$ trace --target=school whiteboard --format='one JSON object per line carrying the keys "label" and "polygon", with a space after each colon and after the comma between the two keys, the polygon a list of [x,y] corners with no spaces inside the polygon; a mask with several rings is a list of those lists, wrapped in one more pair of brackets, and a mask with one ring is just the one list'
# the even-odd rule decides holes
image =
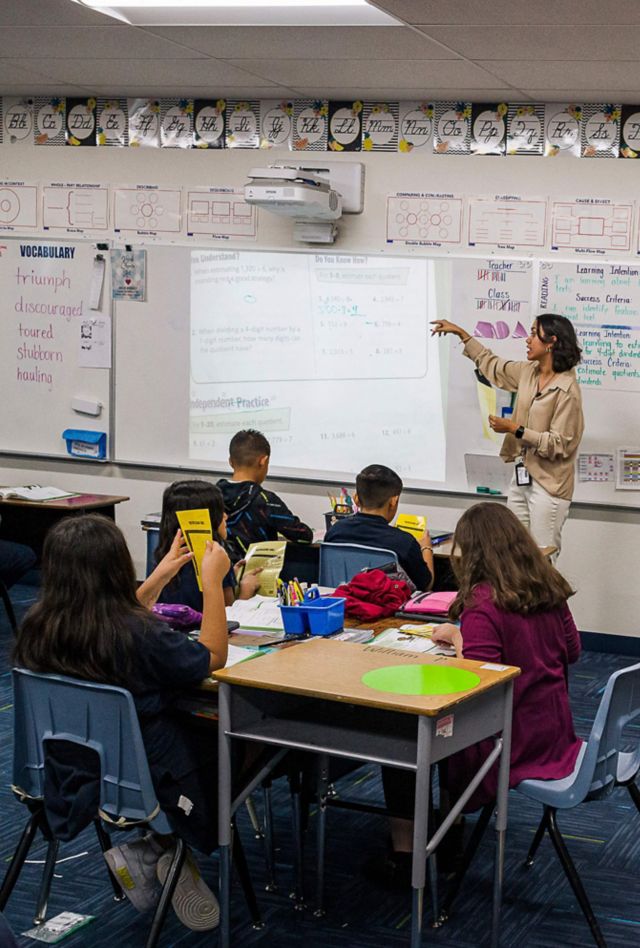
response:
{"label": "school whiteboard", "polygon": [[[68,428],[109,432],[110,369],[92,365],[108,366],[111,352],[111,310],[109,277],[107,265],[98,309],[90,309],[90,290],[96,250],[90,243],[4,238],[0,250],[0,381],[0,451],[44,455],[65,455],[67,447],[61,433]],[[74,398],[101,404],[101,414],[96,417],[76,413],[70,405]]]}
{"label": "school whiteboard", "polygon": [[[534,315],[546,306],[541,276],[549,271],[549,261],[469,257],[441,258],[235,250],[150,246],[147,250],[147,302],[116,303],[116,457],[123,462],[215,471],[226,470],[229,439],[242,426],[263,429],[272,443],[273,475],[335,482],[350,480],[367,463],[386,463],[399,471],[408,487],[469,492],[464,457],[470,453],[497,456],[502,438],[489,431],[485,417],[510,401],[501,392],[478,385],[470,362],[455,339],[431,340],[427,323],[438,315],[454,318],[503,358],[525,358],[525,339]],[[583,340],[587,362],[581,370],[586,429],[580,453],[615,453],[616,447],[637,445],[640,393],[634,387],[634,367],[627,369],[622,387],[610,368],[604,385],[592,385],[594,347]],[[576,483],[576,501],[638,507],[640,494],[617,490],[610,481]],[[576,259],[552,264],[562,274],[583,264]],[[633,360],[635,348],[628,344],[625,358]],[[640,278],[635,304],[640,315]]]}

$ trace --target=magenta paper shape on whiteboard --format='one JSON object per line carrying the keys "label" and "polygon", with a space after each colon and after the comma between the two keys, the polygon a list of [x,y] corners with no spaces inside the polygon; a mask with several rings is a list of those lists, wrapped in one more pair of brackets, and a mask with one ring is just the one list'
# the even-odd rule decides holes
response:
{"label": "magenta paper shape on whiteboard", "polygon": [[495,338],[495,331],[493,326],[490,322],[482,321],[478,321],[474,330],[474,336],[482,338]]}
{"label": "magenta paper shape on whiteboard", "polygon": [[496,338],[501,339],[509,338],[510,331],[509,327],[507,323],[503,321],[498,321],[495,325],[495,334]]}
{"label": "magenta paper shape on whiteboard", "polygon": [[528,336],[528,332],[526,328],[522,324],[519,320],[514,329],[512,334],[512,338],[525,338]]}

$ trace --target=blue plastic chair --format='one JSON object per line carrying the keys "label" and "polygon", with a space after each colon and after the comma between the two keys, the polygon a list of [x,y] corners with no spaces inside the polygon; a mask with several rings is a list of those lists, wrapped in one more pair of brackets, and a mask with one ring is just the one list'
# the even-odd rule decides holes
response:
{"label": "blue plastic chair", "polygon": [[515,788],[517,792],[543,805],[544,811],[524,865],[531,866],[546,829],[547,830],[576,897],[589,924],[596,944],[607,947],[586,893],[557,824],[556,811],[572,808],[582,803],[608,796],[617,787],[626,787],[640,813],[640,790],[635,782],[640,768],[640,740],[635,736],[635,750],[623,750],[630,737],[623,733],[628,725],[640,715],[640,663],[615,672],[610,677],[601,700],[588,741],[584,742],[572,774],[560,780],[524,780]]}
{"label": "blue plastic chair", "polygon": [[8,620],[14,635],[17,635],[17,622],[15,614],[8,590],[4,583],[0,578],[0,598],[4,605],[7,615]]}
{"label": "blue plastic chair", "polygon": [[[100,762],[100,805],[93,819],[102,851],[111,848],[110,838],[101,821],[117,829],[144,827],[162,834],[172,834],[173,830],[159,805],[152,782],[137,715],[131,694],[122,688],[15,668],[13,672],[14,696],[14,731],[13,790],[19,800],[27,805],[32,815],[24,830],[0,889],[0,912],[5,908],[39,827],[49,844],[34,922],[40,925],[44,920],[59,844],[47,826],[44,809],[44,743],[49,740],[67,741],[97,752]],[[186,854],[186,843],[176,836],[176,847],[154,916],[145,948],[156,945]],[[116,899],[124,898],[117,881],[111,877]]]}
{"label": "blue plastic chair", "polygon": [[356,574],[366,568],[372,568],[386,566],[391,563],[399,567],[397,554],[392,551],[363,545],[321,542],[320,547],[319,576],[319,585],[335,588],[341,584],[349,582]]}
{"label": "blue plastic chair", "polygon": [[[607,796],[618,787],[626,787],[640,813],[640,790],[635,782],[640,769],[640,741],[636,735],[634,751],[623,750],[625,742],[633,739],[623,734],[627,725],[640,715],[640,663],[616,672],[609,678],[588,739],[582,746],[572,774],[559,780],[526,780],[515,786],[516,791],[544,806],[543,815],[525,862],[526,867],[530,867],[544,834],[547,829],[569,881],[588,922],[597,945],[607,947],[581,881],[557,824],[556,813],[557,809],[570,809],[580,804]],[[495,804],[489,803],[483,807],[460,860],[460,865],[443,901],[442,911],[436,923],[437,927],[446,922],[465,875],[490,821]]]}

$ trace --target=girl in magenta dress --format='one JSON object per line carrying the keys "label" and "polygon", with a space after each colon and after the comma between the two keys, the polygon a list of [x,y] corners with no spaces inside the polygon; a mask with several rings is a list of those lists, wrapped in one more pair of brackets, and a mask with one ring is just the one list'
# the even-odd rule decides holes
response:
{"label": "girl in magenta dress", "polygon": [[[575,734],[568,694],[568,666],[579,658],[581,642],[567,602],[574,590],[546,558],[525,527],[509,509],[496,503],[480,503],[467,510],[459,521],[454,535],[452,564],[460,587],[448,617],[460,621],[460,628],[447,622],[434,631],[433,640],[454,646],[460,658],[520,667],[521,673],[514,683],[510,784],[512,788],[525,779],[559,779],[572,773],[582,744]],[[406,817],[391,819],[391,851],[375,873],[379,880],[393,883],[409,875],[416,777],[401,770],[383,767],[382,774],[387,808]],[[459,797],[493,748],[493,740],[485,740],[446,759],[440,767],[441,806]],[[496,799],[498,768],[495,763],[464,808],[471,812]]]}
{"label": "girl in magenta dress", "polygon": [[[547,560],[524,527],[510,510],[497,504],[483,503],[470,508],[459,521],[454,540],[459,556],[452,558],[460,590],[451,608],[449,617],[460,620],[460,628],[446,624],[434,634],[434,639],[453,643],[460,658],[518,666],[522,671],[514,684],[510,787],[525,779],[559,779],[572,773],[581,745],[574,731],[567,685],[568,665],[579,659],[580,639],[566,600],[574,593],[568,583]],[[448,764],[448,785],[454,799],[459,794],[494,744],[487,740],[451,757]],[[496,798],[497,766],[491,770],[466,807],[470,811]]]}

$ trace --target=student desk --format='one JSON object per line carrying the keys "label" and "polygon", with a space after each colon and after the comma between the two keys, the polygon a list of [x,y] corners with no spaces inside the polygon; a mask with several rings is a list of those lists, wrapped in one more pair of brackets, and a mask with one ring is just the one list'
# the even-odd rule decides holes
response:
{"label": "student desk", "polygon": [[0,538],[29,545],[40,558],[45,536],[49,529],[62,518],[90,513],[99,513],[115,520],[115,505],[130,499],[124,496],[82,493],[74,496],[43,502],[24,501],[15,499],[0,500]]}
{"label": "student desk", "polygon": [[[498,943],[508,793],[513,679],[520,673],[516,668],[313,638],[309,641],[215,673],[219,686],[219,807],[221,948],[229,948],[229,920],[231,817],[247,794],[232,799],[231,752],[234,739],[262,742],[279,749],[293,749],[402,768],[416,773],[416,794],[413,843],[411,948],[418,948],[421,940],[426,861],[490,766],[499,758],[492,944]],[[501,731],[493,750],[451,812],[426,845],[431,765],[458,751]],[[455,694],[414,696],[374,690],[361,682],[364,673],[390,665],[432,665],[436,664],[474,671],[481,679],[475,688]]]}

